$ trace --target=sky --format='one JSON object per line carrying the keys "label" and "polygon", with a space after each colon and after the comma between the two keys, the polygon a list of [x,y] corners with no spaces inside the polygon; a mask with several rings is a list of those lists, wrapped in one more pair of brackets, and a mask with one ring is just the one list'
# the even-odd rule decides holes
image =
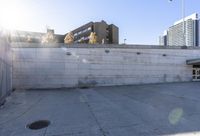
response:
{"label": "sky", "polygon": [[[104,20],[109,24],[114,24],[119,27],[119,31],[120,43],[123,43],[124,39],[127,39],[125,43],[132,44],[142,44],[157,45],[159,35],[162,35],[164,30],[171,26],[176,21],[182,19],[181,0],[174,0],[170,3],[169,0],[0,0],[0,26],[3,27],[13,29],[30,31],[41,32],[46,32],[46,26],[50,27],[50,28],[55,30],[55,33],[60,34],[64,34],[78,27],[91,21],[97,22],[103,20]],[[185,0],[185,14],[189,15],[193,13],[200,13],[200,0]]]}

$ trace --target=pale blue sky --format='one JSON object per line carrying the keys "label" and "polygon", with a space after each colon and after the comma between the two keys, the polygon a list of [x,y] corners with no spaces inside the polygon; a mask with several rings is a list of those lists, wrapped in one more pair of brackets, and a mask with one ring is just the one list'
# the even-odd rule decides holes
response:
{"label": "pale blue sky", "polygon": [[[50,28],[55,29],[55,32],[59,34],[63,34],[86,23],[90,21],[99,21],[104,20],[108,23],[113,23],[119,27],[120,43],[126,38],[128,43],[137,44],[158,44],[158,36],[162,34],[165,29],[166,29],[176,21],[180,19],[182,15],[181,12],[181,0],[174,0],[172,3],[167,0],[0,0],[0,7],[6,7],[7,10],[12,9],[9,14],[5,11],[1,11],[0,17],[2,14],[9,16],[8,20],[12,20],[10,18],[14,18],[13,21],[19,22],[15,27],[16,29],[34,31],[44,32],[47,24]],[[200,0],[186,0],[186,15],[189,15],[195,12],[200,13]],[[3,4],[7,3],[7,6],[11,5],[13,7],[9,8],[3,5]]]}

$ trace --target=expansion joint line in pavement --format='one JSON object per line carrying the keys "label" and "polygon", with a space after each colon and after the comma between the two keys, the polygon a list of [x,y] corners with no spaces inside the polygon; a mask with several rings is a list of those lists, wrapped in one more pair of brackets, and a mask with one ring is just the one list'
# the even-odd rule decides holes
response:
{"label": "expansion joint line in pavement", "polygon": [[[99,129],[103,136],[106,136],[106,133],[103,129],[98,120],[93,111],[91,106],[87,100],[84,100],[83,104],[84,102],[87,106],[91,114],[95,120],[95,121],[97,124],[99,128]],[[85,94],[83,94],[83,92],[80,91],[80,94],[81,92],[84,97],[83,96],[84,99],[88,97],[85,97]]]}
{"label": "expansion joint line in pavement", "polygon": [[47,132],[48,126],[45,130],[44,135],[45,136]]}
{"label": "expansion joint line in pavement", "polygon": [[92,109],[89,103],[86,101],[87,102],[83,102],[88,106],[90,112],[91,112],[92,115],[95,120],[95,121],[97,124],[100,130],[103,135],[104,136],[106,136],[106,133],[101,126],[93,111],[92,110]]}
{"label": "expansion joint line in pavement", "polygon": [[1,123],[0,126],[1,126],[5,124],[15,120],[21,117],[29,111],[43,99],[43,97],[41,97],[38,101],[33,104],[28,108],[27,109],[26,111],[25,111],[21,114],[14,118]]}

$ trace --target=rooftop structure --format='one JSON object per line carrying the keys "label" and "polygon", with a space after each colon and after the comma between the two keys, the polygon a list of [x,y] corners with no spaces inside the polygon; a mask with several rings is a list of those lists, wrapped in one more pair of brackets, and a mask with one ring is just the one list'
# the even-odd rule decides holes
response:
{"label": "rooftop structure", "polygon": [[[121,86],[103,87],[83,89],[79,88],[69,89],[34,90],[17,90],[10,96],[5,104],[0,111],[0,131],[2,136],[40,136],[89,136],[169,136],[199,136],[200,134],[199,124],[200,120],[199,116],[200,112],[199,106],[200,91],[199,93],[200,83],[169,83],[167,84],[139,85],[135,86]],[[40,120],[46,120],[51,123],[46,128],[40,129],[41,125],[36,126],[34,130],[29,129],[31,123]]]}
{"label": "rooftop structure", "polygon": [[[194,13],[184,18],[185,21],[190,20],[200,20],[198,18],[198,14],[196,13]],[[173,24],[176,25],[177,25],[183,22],[183,19],[177,21]]]}
{"label": "rooftop structure", "polygon": [[[0,72],[1,85],[0,90],[0,104],[5,104],[1,107],[0,114],[0,134],[4,136],[31,136],[39,135],[50,136],[59,135],[103,136],[114,135],[112,136],[149,135],[175,135],[200,134],[200,130],[198,125],[200,121],[199,117],[200,111],[198,107],[200,94],[199,91],[200,83],[191,81],[200,81],[200,70],[199,63],[197,59],[200,58],[200,48],[196,47],[189,47],[185,48],[170,46],[134,46],[126,45],[122,46],[118,45],[95,45],[81,44],[49,48],[37,48],[31,47],[33,44],[38,45],[38,43],[11,43],[12,49],[9,42],[0,39],[1,46],[0,63],[1,63]],[[13,88],[15,92],[8,96]],[[142,84],[152,84],[150,85],[140,85]],[[14,47],[13,44],[19,45]],[[195,61],[190,59],[196,59]]]}

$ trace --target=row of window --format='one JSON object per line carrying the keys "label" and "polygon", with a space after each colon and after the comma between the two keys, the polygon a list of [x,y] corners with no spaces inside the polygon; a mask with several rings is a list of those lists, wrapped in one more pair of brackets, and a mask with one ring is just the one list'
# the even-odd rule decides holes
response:
{"label": "row of window", "polygon": [[80,35],[81,34],[92,30],[92,28],[90,27],[87,28],[74,34],[74,36]]}
{"label": "row of window", "polygon": [[79,39],[75,41],[75,43],[79,43],[83,41],[89,40],[89,36],[87,37],[82,37]]}

